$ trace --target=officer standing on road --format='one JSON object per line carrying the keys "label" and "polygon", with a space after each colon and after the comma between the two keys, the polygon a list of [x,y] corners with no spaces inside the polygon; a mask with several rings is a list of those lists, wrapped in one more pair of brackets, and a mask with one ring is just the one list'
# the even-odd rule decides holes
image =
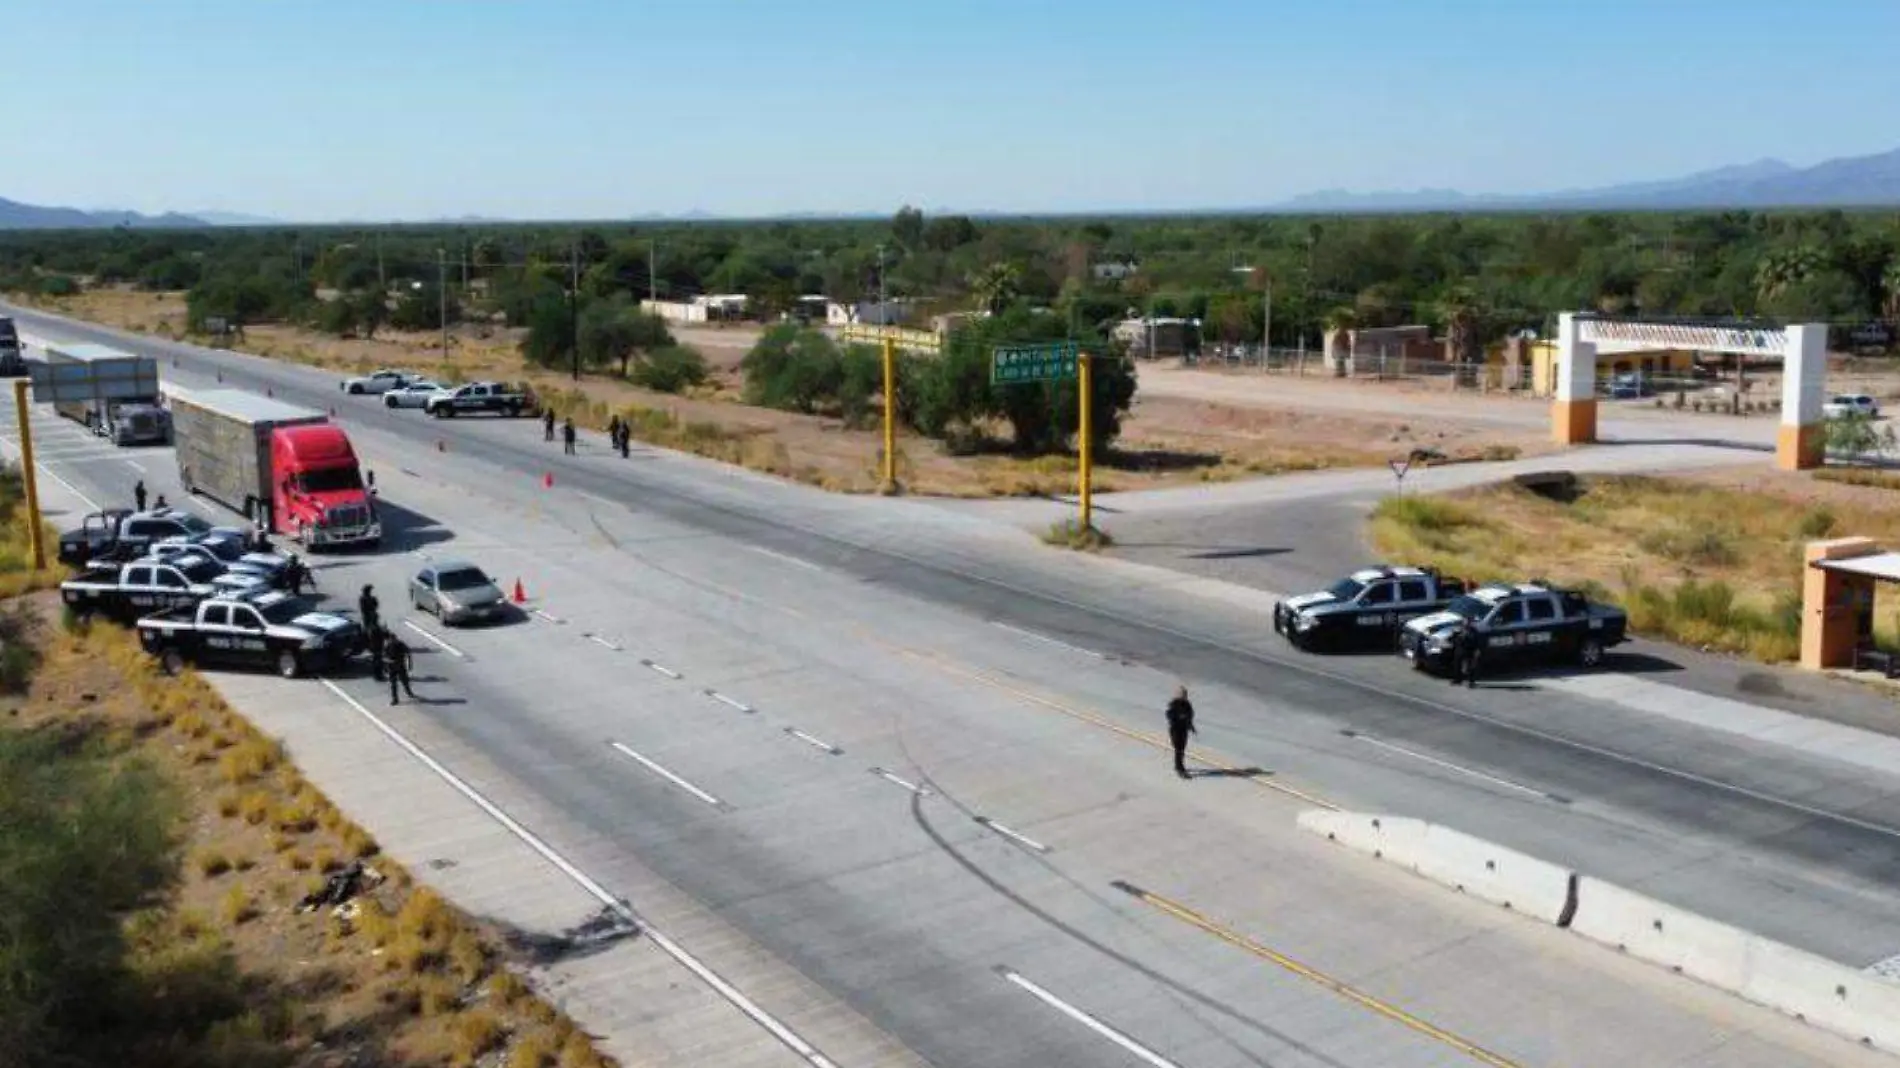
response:
{"label": "officer standing on road", "polygon": [[617,449],[620,438],[621,428],[621,420],[619,414],[611,415],[608,429],[610,440],[610,448]]}
{"label": "officer standing on road", "polygon": [[543,413],[544,431],[544,440],[548,442],[554,441],[555,431],[555,415],[551,408]]}
{"label": "officer standing on road", "polygon": [[1451,682],[1455,685],[1461,682],[1468,688],[1474,688],[1482,654],[1482,638],[1471,620],[1465,618],[1454,633],[1453,656],[1454,670]]}
{"label": "officer standing on road", "polygon": [[1174,768],[1179,778],[1186,779],[1190,776],[1185,764],[1186,751],[1189,735],[1197,732],[1194,723],[1194,708],[1188,699],[1186,686],[1178,686],[1173,697],[1167,705],[1165,714],[1174,760]]}
{"label": "officer standing on road", "polygon": [[142,479],[138,479],[133,489],[133,494],[136,511],[142,512],[146,511],[147,491]]}
{"label": "officer standing on road", "polygon": [[569,455],[576,455],[576,430],[572,418],[570,417],[564,421],[562,429],[565,453]]}
{"label": "officer standing on road", "polygon": [[289,586],[289,591],[294,595],[301,595],[306,582],[310,585],[312,592],[315,592],[314,578],[300,556],[294,552],[290,553],[286,569],[286,576]]}
{"label": "officer standing on road", "polygon": [[392,706],[398,705],[398,687],[412,699],[417,699],[410,684],[411,651],[394,632],[385,630],[382,646],[383,667],[388,674]]}
{"label": "officer standing on road", "polygon": [[621,427],[618,445],[619,451],[623,459],[628,458],[630,453],[630,443],[631,431],[630,424],[623,421]]}
{"label": "officer standing on road", "polygon": [[371,664],[373,677],[379,682],[383,677],[382,664],[380,655],[381,629],[378,600],[374,594],[372,585],[365,584],[359,597],[358,605],[363,624],[366,639],[372,651]]}

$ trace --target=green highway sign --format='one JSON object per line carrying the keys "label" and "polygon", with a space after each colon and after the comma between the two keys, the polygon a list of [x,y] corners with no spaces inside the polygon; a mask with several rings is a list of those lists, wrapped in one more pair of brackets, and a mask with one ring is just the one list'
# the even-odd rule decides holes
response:
{"label": "green highway sign", "polygon": [[991,385],[1024,384],[1075,379],[1080,349],[1074,341],[1000,346],[992,350]]}

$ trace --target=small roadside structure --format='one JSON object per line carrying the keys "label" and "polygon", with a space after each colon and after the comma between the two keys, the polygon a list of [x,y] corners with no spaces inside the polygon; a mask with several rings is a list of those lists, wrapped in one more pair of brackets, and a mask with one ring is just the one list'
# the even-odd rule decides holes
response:
{"label": "small roadside structure", "polygon": [[1813,670],[1840,668],[1878,671],[1890,678],[1900,676],[1900,656],[1883,653],[1874,644],[1874,608],[1876,587],[1882,582],[1900,583],[1900,552],[1883,551],[1870,539],[1860,536],[1809,542],[1806,547],[1801,620],[1801,667]]}

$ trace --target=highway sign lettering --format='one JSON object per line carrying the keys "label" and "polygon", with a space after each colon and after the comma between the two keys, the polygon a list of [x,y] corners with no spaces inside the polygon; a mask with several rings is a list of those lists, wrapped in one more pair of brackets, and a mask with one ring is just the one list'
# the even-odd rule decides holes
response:
{"label": "highway sign lettering", "polygon": [[1079,350],[1076,342],[1062,342],[996,347],[992,352],[991,385],[1024,384],[1075,379],[1077,372]]}
{"label": "highway sign lettering", "polygon": [[940,352],[942,339],[936,332],[888,326],[850,324],[841,327],[838,332],[839,340],[846,343],[877,344],[889,340],[899,349],[927,353]]}

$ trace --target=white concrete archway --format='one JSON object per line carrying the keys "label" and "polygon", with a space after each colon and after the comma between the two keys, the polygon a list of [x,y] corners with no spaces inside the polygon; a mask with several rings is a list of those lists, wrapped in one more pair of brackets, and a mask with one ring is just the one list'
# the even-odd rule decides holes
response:
{"label": "white concrete archway", "polygon": [[1777,466],[1790,471],[1821,466],[1825,454],[1824,397],[1827,326],[1820,324],[1773,326],[1747,322],[1624,318],[1584,313],[1562,313],[1559,318],[1556,396],[1552,412],[1552,437],[1563,445],[1597,441],[1597,358],[1601,355],[1662,349],[1681,349],[1780,359],[1783,364],[1781,422],[1777,436]]}

